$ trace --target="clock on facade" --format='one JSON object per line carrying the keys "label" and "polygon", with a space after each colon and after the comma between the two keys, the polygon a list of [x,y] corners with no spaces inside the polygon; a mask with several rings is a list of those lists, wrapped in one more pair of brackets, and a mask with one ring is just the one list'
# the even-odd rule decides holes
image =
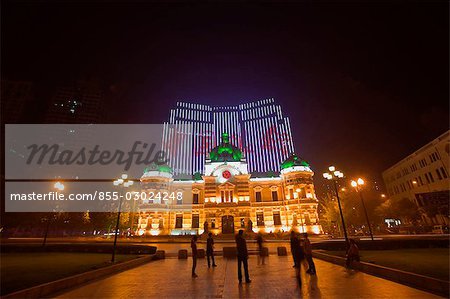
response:
{"label": "clock on facade", "polygon": [[222,172],[222,177],[226,179],[228,179],[232,176],[231,175],[230,171],[226,170]]}

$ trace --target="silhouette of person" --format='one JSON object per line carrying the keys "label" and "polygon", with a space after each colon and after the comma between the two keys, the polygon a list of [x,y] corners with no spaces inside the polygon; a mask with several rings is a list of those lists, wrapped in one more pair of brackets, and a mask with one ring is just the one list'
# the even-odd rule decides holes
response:
{"label": "silhouette of person", "polygon": [[246,241],[243,237],[244,230],[240,230],[239,231],[235,238],[236,243],[237,247],[238,269],[238,277],[239,283],[242,283],[242,276],[241,267],[243,263],[245,274],[245,278],[247,283],[250,283],[251,281],[249,277],[248,268],[248,252],[247,248]]}
{"label": "silhouette of person", "polygon": [[309,239],[308,238],[308,234],[306,233],[303,234],[304,238],[304,247],[305,257],[308,263],[309,267],[307,271],[306,272],[312,275],[314,275],[316,274],[316,270],[312,255],[312,247]]}
{"label": "silhouette of person", "polygon": [[197,237],[195,234],[192,238],[191,242],[192,254],[193,261],[192,270],[192,277],[195,278],[199,276],[195,273],[197,262],[197,253],[198,255],[197,248]]}
{"label": "silhouette of person", "polygon": [[351,239],[349,240],[350,246],[347,252],[347,257],[346,264],[347,268],[351,268],[352,263],[354,260],[358,262],[360,261],[359,250],[359,249],[354,239]]}
{"label": "silhouette of person", "polygon": [[299,283],[301,284],[301,276],[300,272],[303,260],[305,259],[305,253],[303,245],[303,239],[297,238],[298,242],[296,246],[295,253],[297,264],[295,267],[295,272],[296,272]]}
{"label": "silhouette of person", "polygon": [[294,266],[296,269],[299,264],[299,262],[297,258],[299,253],[300,248],[299,244],[299,240],[295,231],[292,230],[291,232],[290,243],[291,252],[294,262]]}
{"label": "silhouette of person", "polygon": [[260,264],[264,265],[265,263],[265,258],[263,250],[263,244],[264,240],[261,233],[259,232],[257,236],[256,240],[258,247],[259,252],[258,259],[258,264],[262,263]]}
{"label": "silhouette of person", "polygon": [[208,266],[209,269],[211,265],[210,260],[211,259],[212,261],[212,265],[213,267],[217,267],[216,263],[215,265],[214,252],[214,241],[212,237],[212,233],[211,232],[208,234],[207,243],[207,247],[206,251]]}

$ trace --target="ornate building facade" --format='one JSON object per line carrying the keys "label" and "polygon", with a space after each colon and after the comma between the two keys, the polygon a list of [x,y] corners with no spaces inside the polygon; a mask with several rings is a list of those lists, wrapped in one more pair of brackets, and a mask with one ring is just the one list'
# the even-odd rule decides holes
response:
{"label": "ornate building facade", "polygon": [[146,197],[139,209],[139,222],[137,231],[138,235],[160,235],[201,234],[208,231],[218,234],[234,233],[240,229],[256,232],[270,233],[285,232],[293,229],[301,232],[322,233],[317,212],[318,201],[316,197],[312,178],[314,174],[307,162],[293,154],[281,163],[279,174],[272,173],[263,177],[254,177],[249,172],[246,160],[240,149],[230,143],[228,134],[222,134],[222,140],[219,145],[212,149],[205,163],[203,174],[194,176],[192,180],[178,180],[174,178],[172,169],[166,165],[153,165],[145,169],[141,181],[141,188]]}

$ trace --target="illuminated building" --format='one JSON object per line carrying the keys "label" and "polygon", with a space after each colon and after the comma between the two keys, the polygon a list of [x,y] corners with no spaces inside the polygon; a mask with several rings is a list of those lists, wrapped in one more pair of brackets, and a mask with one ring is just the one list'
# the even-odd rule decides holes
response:
{"label": "illuminated building", "polygon": [[448,216],[450,187],[449,182],[449,166],[450,130],[443,134],[400,161],[383,172],[382,176],[391,200],[399,200],[403,198],[407,198],[413,202],[416,203],[422,213],[422,219],[425,224],[449,224],[449,218]]}
{"label": "illuminated building", "polygon": [[317,211],[318,201],[316,197],[312,178],[314,173],[307,162],[293,154],[278,165],[279,174],[267,175],[263,177],[253,177],[249,171],[247,162],[241,150],[232,144],[228,134],[222,134],[222,141],[211,150],[204,164],[202,175],[198,174],[191,180],[176,179],[170,166],[164,165],[159,166],[155,164],[146,168],[141,179],[141,188],[146,198],[139,208],[139,223],[137,229],[138,235],[181,234],[202,234],[206,229],[216,234],[223,233],[234,233],[240,229],[256,232],[275,233],[293,229],[302,232],[321,233]]}
{"label": "illuminated building", "polygon": [[[176,108],[171,110],[169,122],[165,123],[165,139],[169,140],[174,134],[183,135],[184,141],[179,143],[179,148],[175,149],[176,154],[169,156],[169,164],[174,171],[174,176],[185,175],[190,176],[195,173],[202,173],[207,155],[220,141],[221,133],[229,132],[231,139],[247,158],[249,173],[279,172],[279,166],[294,150],[289,118],[282,114],[281,106],[276,104],[274,99],[266,99],[235,106],[223,106],[219,107],[183,102],[178,102]],[[171,153],[170,147],[174,147],[173,143],[162,141],[165,146],[163,150],[167,153]],[[174,132],[174,125],[181,125],[183,130],[179,133]],[[187,135],[190,140],[185,140]]]}

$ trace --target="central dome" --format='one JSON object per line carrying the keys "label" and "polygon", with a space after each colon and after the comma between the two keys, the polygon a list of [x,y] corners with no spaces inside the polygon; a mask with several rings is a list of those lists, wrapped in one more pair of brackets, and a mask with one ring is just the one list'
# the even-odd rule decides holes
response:
{"label": "central dome", "polygon": [[234,146],[229,143],[229,137],[228,133],[223,133],[222,136],[222,140],[220,144],[211,150],[210,155],[211,162],[240,162],[242,157],[242,153],[240,149],[238,147]]}

